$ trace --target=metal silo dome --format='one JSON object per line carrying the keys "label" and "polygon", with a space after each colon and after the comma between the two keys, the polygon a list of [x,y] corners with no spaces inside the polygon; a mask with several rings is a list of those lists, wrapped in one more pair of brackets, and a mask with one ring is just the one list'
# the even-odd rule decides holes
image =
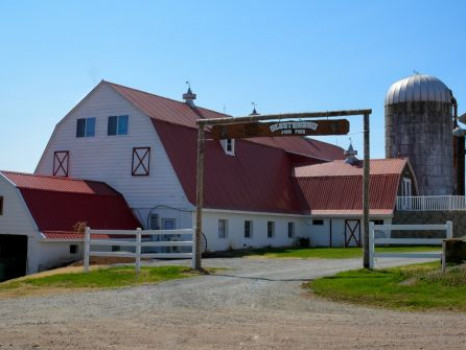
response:
{"label": "metal silo dome", "polygon": [[416,74],[393,83],[388,91],[385,100],[385,105],[409,102],[430,102],[451,103],[452,96],[449,88],[438,78],[428,75]]}
{"label": "metal silo dome", "polygon": [[453,117],[452,113],[453,99],[452,92],[442,81],[435,77],[427,75],[416,74],[398,81],[391,85],[385,98],[385,146],[387,158],[400,157],[405,157],[409,158],[417,178],[420,195],[448,195],[453,194],[456,184],[453,160]]}

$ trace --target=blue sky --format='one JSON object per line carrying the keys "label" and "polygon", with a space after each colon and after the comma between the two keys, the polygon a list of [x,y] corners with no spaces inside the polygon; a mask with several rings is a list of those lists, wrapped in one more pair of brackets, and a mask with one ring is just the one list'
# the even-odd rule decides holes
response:
{"label": "blue sky", "polygon": [[[466,32],[465,27],[466,1],[381,1],[312,1],[205,0],[187,1],[24,1],[0,0],[0,114],[2,129],[0,140],[0,169],[32,172],[57,122],[72,108],[102,79],[180,100],[189,79],[199,105],[236,116],[248,115],[252,109],[251,102],[255,102],[260,114],[371,108],[371,157],[384,158],[384,96],[392,83],[417,71],[438,77],[452,89],[458,101],[460,115],[466,111]],[[350,137],[362,156],[362,118],[352,117],[350,136],[341,137],[330,136],[322,139],[347,148]]]}

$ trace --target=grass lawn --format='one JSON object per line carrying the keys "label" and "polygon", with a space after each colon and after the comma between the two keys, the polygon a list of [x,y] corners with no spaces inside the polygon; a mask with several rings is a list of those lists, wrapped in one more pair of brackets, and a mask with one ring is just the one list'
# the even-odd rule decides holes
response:
{"label": "grass lawn", "polygon": [[[236,257],[243,257],[247,256],[252,257],[281,258],[297,258],[308,259],[312,258],[331,259],[362,258],[363,252],[361,247],[337,248],[292,248],[277,248],[255,249],[251,249],[236,251],[225,253],[225,256]],[[393,246],[389,247],[377,247],[376,252],[423,252],[440,250],[440,248],[435,246]]]}
{"label": "grass lawn", "polygon": [[317,294],[333,300],[390,308],[418,310],[431,309],[450,310],[466,312],[466,265],[462,265],[448,268],[446,274],[441,273],[438,261],[433,263],[419,264],[390,269],[369,271],[364,269],[339,273],[335,276],[318,279],[309,283],[309,288]]}
{"label": "grass lawn", "polygon": [[197,273],[183,266],[142,267],[140,274],[136,274],[134,270],[134,266],[117,266],[119,267],[100,268],[92,270],[88,273],[78,272],[55,274],[38,278],[33,276],[5,282],[0,284],[0,298],[5,297],[49,294],[52,292],[79,290],[86,290],[124,287],[145,284],[152,284],[174,279],[187,278],[195,275]]}

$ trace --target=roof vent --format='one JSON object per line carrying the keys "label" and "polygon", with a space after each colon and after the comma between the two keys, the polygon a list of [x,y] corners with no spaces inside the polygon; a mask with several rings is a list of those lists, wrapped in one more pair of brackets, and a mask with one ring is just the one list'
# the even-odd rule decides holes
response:
{"label": "roof vent", "polygon": [[194,101],[196,98],[196,94],[194,94],[191,90],[189,81],[186,81],[186,84],[188,84],[188,90],[186,93],[182,95],[182,97],[188,105],[193,106],[194,106]]}
{"label": "roof vent", "polygon": [[256,110],[256,104],[254,102],[250,103],[253,105],[253,110],[251,114],[249,115],[252,116],[260,115]]}
{"label": "roof vent", "polygon": [[349,164],[353,165],[359,161],[359,160],[356,156],[358,152],[353,149],[352,143],[350,143],[350,144],[347,151],[344,152],[344,154],[346,157],[346,158],[345,162]]}

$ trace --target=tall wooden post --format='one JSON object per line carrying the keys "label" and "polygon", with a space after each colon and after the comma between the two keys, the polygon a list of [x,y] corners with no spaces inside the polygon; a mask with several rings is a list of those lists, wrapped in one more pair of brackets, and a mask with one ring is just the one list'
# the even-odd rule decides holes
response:
{"label": "tall wooden post", "polygon": [[364,116],[364,122],[363,126],[364,130],[364,157],[363,180],[363,252],[364,250],[363,259],[363,264],[364,268],[370,268],[369,238],[369,208],[370,204],[369,202],[370,198],[369,194],[370,182],[370,156],[369,152],[370,147],[369,122],[369,114],[365,113]]}
{"label": "tall wooden post", "polygon": [[202,212],[203,204],[204,182],[204,163],[205,143],[205,139],[204,124],[199,122],[198,130],[197,151],[197,165],[196,208],[196,217],[195,240],[194,244],[195,252],[194,250],[193,269],[198,271],[202,271],[201,260],[201,247],[202,225]]}

